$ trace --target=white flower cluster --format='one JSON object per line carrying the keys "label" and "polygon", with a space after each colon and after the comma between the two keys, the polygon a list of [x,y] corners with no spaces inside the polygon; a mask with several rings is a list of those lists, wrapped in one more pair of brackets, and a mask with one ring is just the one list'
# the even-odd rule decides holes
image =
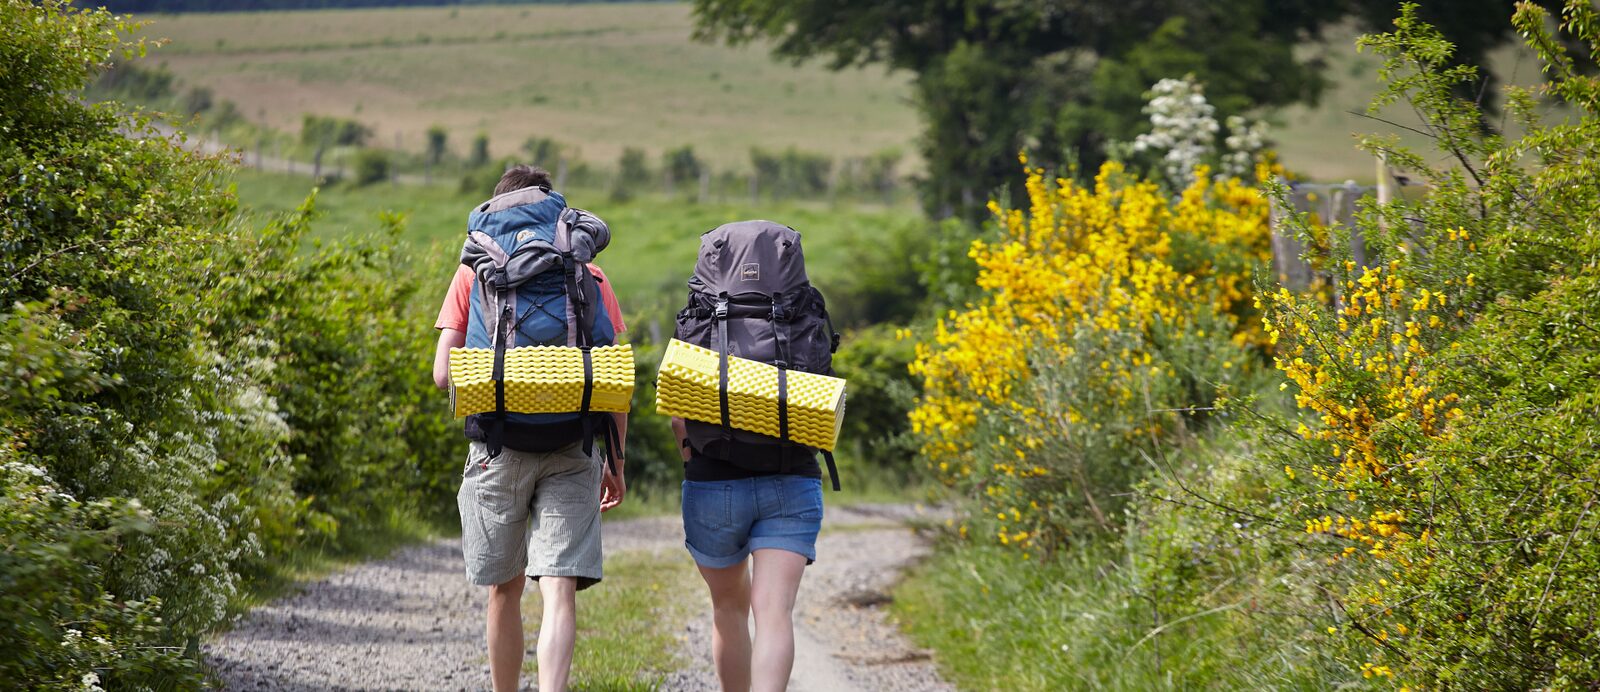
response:
{"label": "white flower cluster", "polygon": [[1229,134],[1224,141],[1224,152],[1219,163],[1219,172],[1220,176],[1247,179],[1254,175],[1256,163],[1260,154],[1266,147],[1266,122],[1259,120],[1252,120],[1236,114],[1227,118],[1227,127]]}
{"label": "white flower cluster", "polygon": [[[1152,132],[1139,135],[1133,142],[1132,151],[1160,154],[1167,180],[1175,186],[1185,186],[1196,167],[1214,160],[1217,155],[1217,138],[1222,129],[1215,117],[1215,108],[1205,99],[1203,86],[1191,75],[1180,79],[1168,78],[1160,80],[1152,87],[1149,100],[1143,110],[1150,118]],[[1265,146],[1265,124],[1235,115],[1227,119],[1228,136],[1224,140],[1220,159],[1216,160],[1219,175],[1223,177],[1248,177],[1253,171],[1257,156]]]}
{"label": "white flower cluster", "polygon": [[1151,97],[1143,111],[1150,116],[1153,131],[1138,136],[1132,144],[1135,152],[1164,152],[1162,158],[1166,173],[1172,181],[1181,181],[1213,154],[1214,140],[1221,127],[1214,117],[1215,109],[1205,99],[1202,86],[1190,75],[1180,79],[1167,78],[1159,81],[1151,88]]}

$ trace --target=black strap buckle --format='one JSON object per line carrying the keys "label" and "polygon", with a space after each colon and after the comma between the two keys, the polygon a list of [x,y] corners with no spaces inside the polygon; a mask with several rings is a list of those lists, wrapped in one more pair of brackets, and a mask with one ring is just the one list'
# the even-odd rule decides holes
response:
{"label": "black strap buckle", "polygon": [[729,305],[727,300],[719,300],[715,305],[713,312],[713,315],[720,320],[727,320],[729,313]]}

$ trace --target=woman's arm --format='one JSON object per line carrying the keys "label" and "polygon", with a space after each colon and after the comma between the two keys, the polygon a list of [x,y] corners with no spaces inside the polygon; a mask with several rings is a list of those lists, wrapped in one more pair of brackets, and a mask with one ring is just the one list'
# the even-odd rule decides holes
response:
{"label": "woman's arm", "polygon": [[449,374],[449,357],[451,348],[464,346],[465,340],[465,333],[455,329],[445,328],[440,330],[440,335],[436,350],[433,366],[433,376],[436,386],[442,389],[447,389],[450,383]]}

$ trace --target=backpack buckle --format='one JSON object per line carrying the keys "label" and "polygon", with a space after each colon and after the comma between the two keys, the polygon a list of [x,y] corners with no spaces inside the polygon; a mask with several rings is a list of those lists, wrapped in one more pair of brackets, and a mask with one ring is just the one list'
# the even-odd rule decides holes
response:
{"label": "backpack buckle", "polygon": [[727,319],[729,312],[729,308],[728,301],[724,300],[720,300],[715,305],[714,312],[715,317],[720,320]]}

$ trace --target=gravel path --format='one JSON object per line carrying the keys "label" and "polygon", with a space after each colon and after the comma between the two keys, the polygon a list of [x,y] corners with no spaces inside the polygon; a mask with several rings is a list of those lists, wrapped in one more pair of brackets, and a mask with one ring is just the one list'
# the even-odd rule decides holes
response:
{"label": "gravel path", "polygon": [[[228,690],[482,690],[490,687],[482,634],[485,591],[464,581],[458,539],[447,539],[405,549],[386,559],[365,563],[301,587],[301,592],[255,609],[232,629],[204,645],[205,658]],[[851,692],[855,690],[947,690],[925,653],[909,646],[886,616],[887,593],[901,571],[928,550],[906,522],[932,516],[909,504],[828,508],[817,563],[806,571],[797,604],[796,661],[790,688],[796,692]],[[710,606],[704,589],[696,589],[697,605],[681,634],[682,656],[690,665],[665,680],[664,690],[717,690],[710,654]],[[682,550],[682,528],[676,516],[606,523],[604,540],[607,553]]]}

